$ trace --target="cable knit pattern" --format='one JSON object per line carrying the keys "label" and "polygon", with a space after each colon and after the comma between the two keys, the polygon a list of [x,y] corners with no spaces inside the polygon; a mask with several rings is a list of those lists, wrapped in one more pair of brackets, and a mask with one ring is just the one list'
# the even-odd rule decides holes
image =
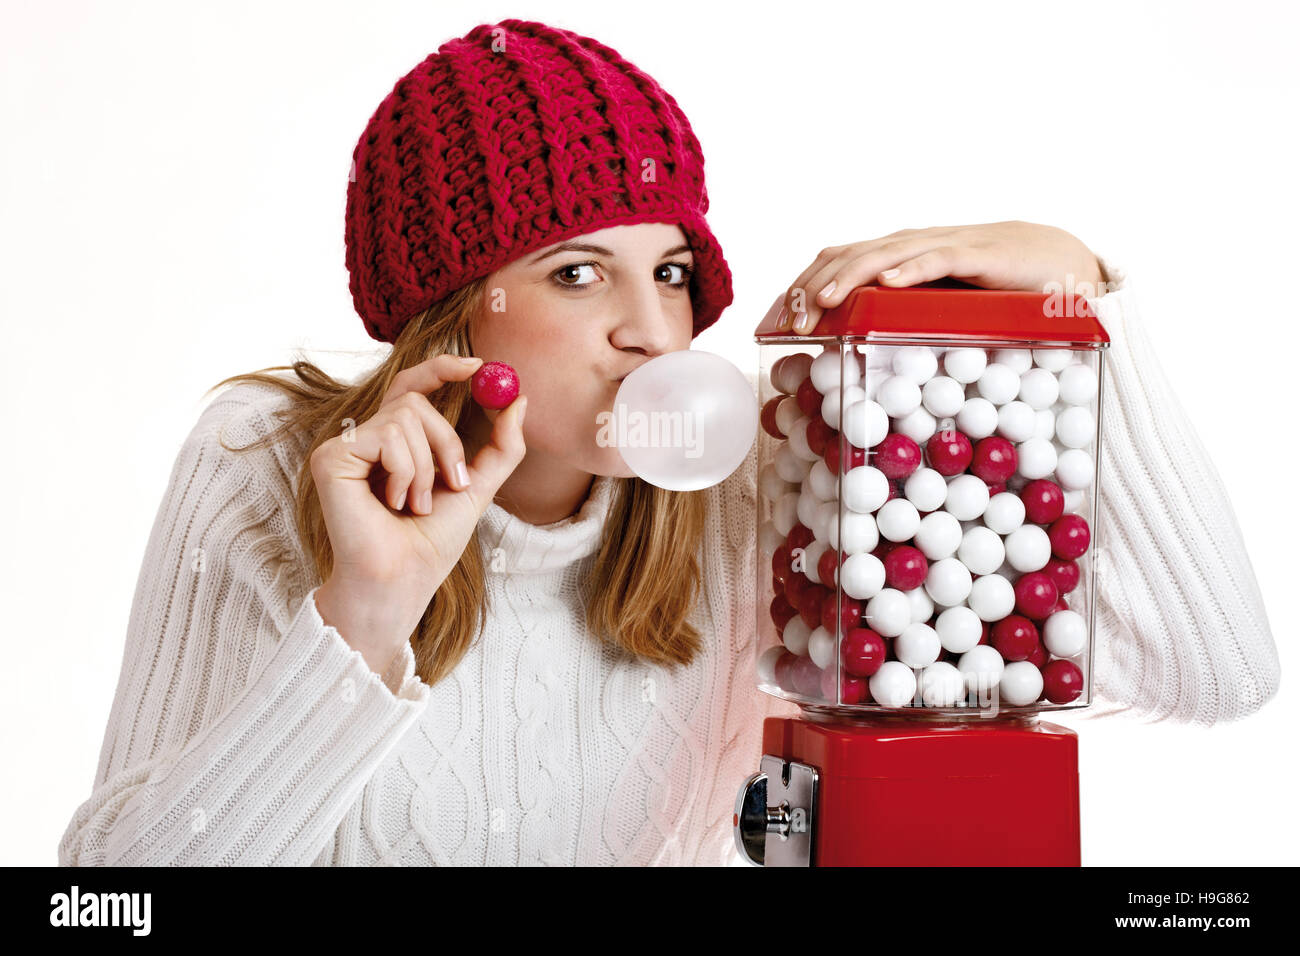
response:
{"label": "cable knit pattern", "polygon": [[732,299],[731,272],[704,218],[709,206],[701,146],[678,102],[639,68],[595,40],[533,21],[511,19],[475,27],[463,37],[450,40],[401,79],[374,112],[356,146],[347,189],[345,255],[354,304],[372,339],[393,343],[408,319],[454,290],[535,249],[611,226],[650,222],[675,223],[681,228],[695,257],[691,287],[696,335],[714,323]]}

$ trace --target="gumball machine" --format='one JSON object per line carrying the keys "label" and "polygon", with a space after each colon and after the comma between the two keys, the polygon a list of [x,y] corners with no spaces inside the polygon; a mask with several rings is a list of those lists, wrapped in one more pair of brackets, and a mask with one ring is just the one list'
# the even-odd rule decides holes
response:
{"label": "gumball machine", "polygon": [[766,719],[759,768],[739,789],[734,822],[737,848],[758,865],[1080,865],[1077,735],[1045,717],[1091,702],[1103,369],[1108,336],[1083,297],[1065,294],[983,290],[944,280],[908,288],[860,287],[823,316],[811,337],[777,329],[778,301],[754,333],[760,348],[757,672],[759,690],[799,705],[799,716]]}

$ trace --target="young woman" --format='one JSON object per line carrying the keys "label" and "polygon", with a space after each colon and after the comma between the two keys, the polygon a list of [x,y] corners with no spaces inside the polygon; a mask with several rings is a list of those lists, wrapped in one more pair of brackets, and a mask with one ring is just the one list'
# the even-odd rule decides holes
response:
{"label": "young woman", "polygon": [[[506,20],[450,41],[399,81],[374,114],[356,147],[347,203],[347,260],[355,305],[370,335],[393,349],[357,383],[339,382],[306,361],[227,379],[183,446],[153,528],[133,604],[125,655],[92,794],[74,815],[58,850],[62,864],[717,864],[733,861],[731,817],[735,791],[758,757],[763,716],[796,710],[754,690],[756,456],[717,486],[695,493],[664,492],[630,475],[616,450],[596,443],[597,415],[611,407],[620,378],[658,354],[686,348],[732,301],[730,270],[704,218],[708,205],[700,146],[674,99],[640,70],[594,40],[533,22]],[[1221,720],[1257,709],[1276,687],[1276,657],[1249,567],[1236,563],[1241,540],[1227,533],[1208,574],[1219,603],[1239,598],[1249,615],[1206,656],[1184,653],[1219,607],[1189,611],[1195,635],[1164,648],[1143,603],[1152,575],[1107,593],[1098,690],[1177,719]],[[908,232],[824,251],[789,289],[802,333],[856,284],[905,284],[950,274],[987,286],[1041,289],[1045,281],[1110,279],[1084,244],[1061,230],[1021,222]],[[1130,301],[1113,292],[1095,300],[1113,336],[1117,386],[1141,389],[1126,350],[1140,345]],[[503,360],[518,370],[524,393],[498,413],[471,401],[468,381],[484,360]],[[1218,697],[1145,698],[1151,673],[1218,679]],[[1167,429],[1186,423],[1147,395],[1119,414],[1121,429],[1158,410]],[[1179,507],[1228,509],[1218,488]],[[1194,463],[1182,479],[1213,478],[1212,465]]]}

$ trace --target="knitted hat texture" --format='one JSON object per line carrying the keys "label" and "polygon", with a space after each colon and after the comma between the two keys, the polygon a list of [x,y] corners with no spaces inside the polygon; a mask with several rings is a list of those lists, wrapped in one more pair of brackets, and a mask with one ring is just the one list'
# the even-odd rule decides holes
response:
{"label": "knitted hat texture", "polygon": [[531,251],[610,226],[654,222],[678,224],[695,256],[691,288],[695,335],[715,322],[733,297],[730,270],[704,218],[709,206],[701,147],[676,100],[640,69],[591,38],[536,22],[510,19],[475,27],[463,37],[448,41],[401,79],[374,112],[354,150],[346,202],[346,261],[354,305],[372,339],[392,343],[411,318],[449,293]]}

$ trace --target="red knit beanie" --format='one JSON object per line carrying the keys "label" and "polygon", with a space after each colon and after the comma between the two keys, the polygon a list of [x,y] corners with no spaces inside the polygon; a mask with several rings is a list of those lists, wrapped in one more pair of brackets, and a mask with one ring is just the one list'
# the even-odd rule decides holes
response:
{"label": "red knit beanie", "polygon": [[704,216],[709,207],[700,145],[678,103],[651,78],[613,50],[588,37],[535,22],[509,19],[476,27],[462,38],[449,40],[397,83],[372,116],[354,151],[347,192],[346,259],[354,305],[372,338],[393,343],[408,320],[447,294],[533,250],[606,227],[647,222],[679,224],[692,250],[695,264],[691,290],[695,335],[712,324],[732,299],[731,273]]}

